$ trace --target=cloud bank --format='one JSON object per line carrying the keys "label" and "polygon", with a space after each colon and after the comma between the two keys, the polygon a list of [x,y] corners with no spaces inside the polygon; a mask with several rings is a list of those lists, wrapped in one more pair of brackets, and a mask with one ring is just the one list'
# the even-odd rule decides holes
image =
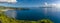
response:
{"label": "cloud bank", "polygon": [[52,3],[48,4],[46,1],[44,4],[45,7],[53,7],[57,5],[58,4]]}
{"label": "cloud bank", "polygon": [[5,2],[12,3],[16,3],[18,1],[16,0],[0,0],[0,2]]}
{"label": "cloud bank", "polygon": [[43,6],[46,7],[56,7],[60,8],[60,3],[52,3],[48,4],[46,1]]}
{"label": "cloud bank", "polygon": [[49,3],[49,5],[46,1],[44,4],[45,7],[51,7],[53,8],[48,8],[48,11],[53,12],[60,12],[60,3]]}

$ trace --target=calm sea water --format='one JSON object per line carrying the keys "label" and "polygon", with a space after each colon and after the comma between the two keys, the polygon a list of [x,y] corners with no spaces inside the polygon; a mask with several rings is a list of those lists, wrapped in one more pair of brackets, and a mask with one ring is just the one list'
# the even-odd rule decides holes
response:
{"label": "calm sea water", "polygon": [[41,19],[45,17],[44,15],[44,11],[43,8],[30,8],[30,10],[17,10],[16,9],[17,13],[16,19],[21,20],[37,20]]}
{"label": "calm sea water", "polygon": [[47,9],[43,8],[30,8],[30,10],[14,10],[18,13],[15,14],[17,14],[15,18],[18,20],[36,20],[45,19],[49,19],[53,21],[55,23],[60,23],[60,8],[45,8]]}

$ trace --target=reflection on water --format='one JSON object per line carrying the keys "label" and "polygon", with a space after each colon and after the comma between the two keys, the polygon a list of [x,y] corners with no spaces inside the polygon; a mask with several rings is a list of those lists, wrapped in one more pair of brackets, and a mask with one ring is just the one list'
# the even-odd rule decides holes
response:
{"label": "reflection on water", "polygon": [[60,23],[60,8],[48,8],[47,18],[50,19],[56,23],[58,23],[56,22]]}

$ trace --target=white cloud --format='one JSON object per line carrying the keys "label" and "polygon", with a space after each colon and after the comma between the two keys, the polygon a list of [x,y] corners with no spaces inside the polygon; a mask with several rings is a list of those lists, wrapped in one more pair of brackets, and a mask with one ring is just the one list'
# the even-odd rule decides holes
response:
{"label": "white cloud", "polygon": [[48,4],[46,1],[44,6],[47,7],[51,7],[53,8],[48,8],[48,11],[53,12],[60,12],[60,3],[52,3]]}
{"label": "white cloud", "polygon": [[48,4],[46,1],[45,3],[46,7]]}
{"label": "white cloud", "polygon": [[52,3],[48,4],[46,1],[44,4],[44,7],[54,7],[58,6],[58,4]]}
{"label": "white cloud", "polygon": [[0,2],[5,2],[12,3],[16,3],[18,1],[14,0],[0,0]]}

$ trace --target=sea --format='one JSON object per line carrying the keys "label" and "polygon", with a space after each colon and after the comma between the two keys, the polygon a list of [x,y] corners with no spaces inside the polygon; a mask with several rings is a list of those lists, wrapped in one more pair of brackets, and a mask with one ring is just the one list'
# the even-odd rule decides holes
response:
{"label": "sea", "polygon": [[49,19],[55,23],[60,23],[60,8],[46,8],[36,7],[32,7],[30,8],[28,9],[30,10],[15,10],[16,12],[16,16],[14,17],[18,20],[26,20],[35,21],[43,19]]}

